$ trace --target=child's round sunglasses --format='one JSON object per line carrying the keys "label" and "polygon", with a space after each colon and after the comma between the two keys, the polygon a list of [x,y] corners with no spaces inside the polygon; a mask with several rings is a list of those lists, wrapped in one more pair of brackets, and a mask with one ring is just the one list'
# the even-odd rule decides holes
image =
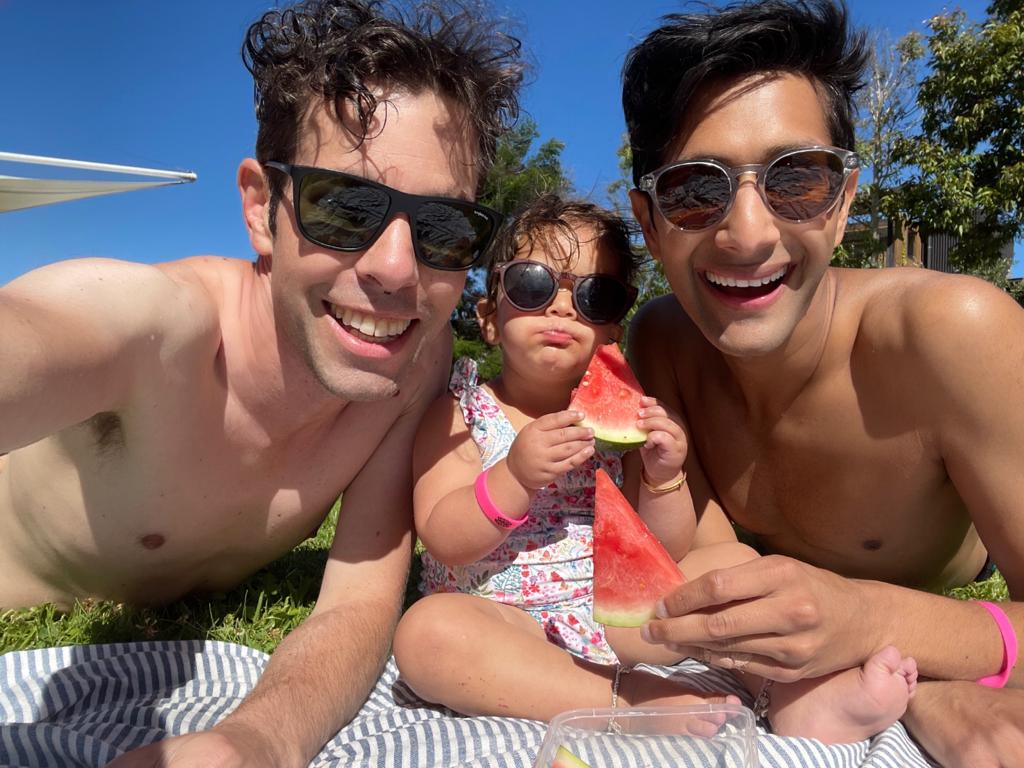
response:
{"label": "child's round sunglasses", "polygon": [[497,268],[498,283],[507,300],[516,308],[523,311],[534,311],[545,309],[554,301],[563,280],[571,281],[573,306],[582,318],[595,325],[617,323],[623,319],[636,299],[637,289],[612,275],[606,274],[577,275],[564,272],[558,272],[545,263],[518,259],[506,263]]}
{"label": "child's round sunglasses", "polygon": [[435,269],[453,271],[466,270],[479,261],[491,243],[502,219],[501,214],[482,205],[460,199],[410,194],[364,178],[333,170],[269,161],[265,165],[288,175],[292,181],[295,216],[302,235],[311,242],[333,250],[360,251],[372,245],[396,213],[406,213],[410,218],[415,255],[419,261]]}
{"label": "child's round sunglasses", "polygon": [[774,215],[788,222],[799,223],[812,219],[832,209],[839,199],[848,175],[860,165],[855,152],[832,147],[813,146],[784,151],[763,164],[752,164],[730,167],[711,159],[673,163],[640,177],[639,188],[652,198],[663,217],[676,228],[690,232],[704,230],[721,222],[728,214],[734,202],[740,177],[747,174],[756,174],[756,186],[766,206]]}

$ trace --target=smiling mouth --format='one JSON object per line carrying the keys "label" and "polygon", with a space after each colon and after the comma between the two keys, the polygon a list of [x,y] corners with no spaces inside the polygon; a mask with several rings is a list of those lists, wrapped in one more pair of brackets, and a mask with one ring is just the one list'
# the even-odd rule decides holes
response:
{"label": "smiling mouth", "polygon": [[714,290],[736,298],[753,299],[768,295],[777,289],[782,283],[788,272],[788,267],[783,267],[768,275],[760,278],[741,279],[724,276],[710,271],[705,271],[704,276],[706,281]]}
{"label": "smiling mouth", "polygon": [[361,340],[372,343],[385,344],[400,338],[412,325],[414,321],[408,319],[386,318],[375,317],[325,302],[328,314],[351,335]]}

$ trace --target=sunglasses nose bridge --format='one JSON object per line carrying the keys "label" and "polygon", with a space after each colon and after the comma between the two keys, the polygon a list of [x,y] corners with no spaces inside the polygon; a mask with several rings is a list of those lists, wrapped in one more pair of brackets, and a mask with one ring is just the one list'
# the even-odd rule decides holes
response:
{"label": "sunglasses nose bridge", "polygon": [[562,316],[576,315],[578,311],[576,304],[576,299],[573,280],[564,276],[556,282],[555,289],[545,308],[546,313]]}
{"label": "sunglasses nose bridge", "polygon": [[363,276],[371,279],[387,292],[392,293],[419,282],[419,266],[413,213],[392,201],[374,236],[364,248],[356,264],[357,271]]}

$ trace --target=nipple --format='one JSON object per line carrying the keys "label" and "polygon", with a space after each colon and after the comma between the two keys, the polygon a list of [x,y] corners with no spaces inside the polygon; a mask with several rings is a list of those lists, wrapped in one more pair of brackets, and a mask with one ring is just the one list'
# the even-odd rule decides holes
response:
{"label": "nipple", "polygon": [[140,537],[139,542],[145,548],[149,550],[155,550],[162,546],[165,542],[165,537],[158,533],[152,533]]}

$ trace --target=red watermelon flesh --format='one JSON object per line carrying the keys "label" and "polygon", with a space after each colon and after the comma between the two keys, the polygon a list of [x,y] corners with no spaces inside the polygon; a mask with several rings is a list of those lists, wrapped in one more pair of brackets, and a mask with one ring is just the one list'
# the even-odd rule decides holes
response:
{"label": "red watermelon flesh", "polygon": [[657,601],[683,582],[684,578],[677,565],[658,540],[650,531],[604,470],[597,469],[596,484],[593,563],[594,573],[594,592],[593,615],[596,622],[617,627],[638,627],[655,616],[655,608]]}
{"label": "red watermelon flesh", "polygon": [[592,428],[597,441],[620,450],[635,448],[645,443],[647,434],[636,426],[641,397],[644,392],[616,343],[599,346],[578,386],[573,392],[569,408],[585,414],[579,425]]}
{"label": "red watermelon flesh", "polygon": [[590,768],[590,766],[561,744],[558,748],[553,762],[550,768]]}

